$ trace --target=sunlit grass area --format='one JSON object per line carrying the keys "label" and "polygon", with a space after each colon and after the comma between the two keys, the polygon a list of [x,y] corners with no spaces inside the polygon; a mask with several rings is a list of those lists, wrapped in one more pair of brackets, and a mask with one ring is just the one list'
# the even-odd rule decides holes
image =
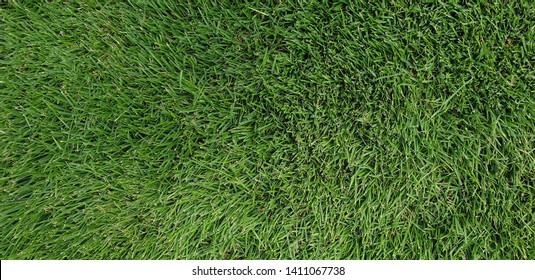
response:
{"label": "sunlit grass area", "polygon": [[0,256],[4,259],[535,259],[535,4],[531,1],[271,1],[147,1],[8,1],[0,1]]}

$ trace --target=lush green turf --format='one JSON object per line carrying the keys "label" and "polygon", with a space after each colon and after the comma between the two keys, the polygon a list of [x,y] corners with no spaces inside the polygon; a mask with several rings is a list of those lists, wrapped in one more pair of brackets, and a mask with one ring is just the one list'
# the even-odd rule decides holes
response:
{"label": "lush green turf", "polygon": [[0,1],[0,258],[5,259],[65,258],[186,259],[535,259],[535,5],[533,1],[496,1],[488,2],[446,1],[412,4],[401,1],[167,1],[36,1]]}

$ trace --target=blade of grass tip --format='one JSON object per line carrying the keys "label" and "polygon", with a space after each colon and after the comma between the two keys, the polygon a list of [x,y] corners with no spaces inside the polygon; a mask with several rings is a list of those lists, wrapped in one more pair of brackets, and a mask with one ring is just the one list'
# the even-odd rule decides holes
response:
{"label": "blade of grass tip", "polygon": [[434,119],[436,115],[440,114],[438,113],[443,113],[447,105],[465,86],[473,80],[473,77],[467,81],[462,85],[449,97],[444,101],[442,105],[430,118],[430,119]]}
{"label": "blade of grass tip", "polygon": [[265,16],[269,16],[270,15],[266,13],[250,7],[248,7],[249,9],[256,12],[261,14]]}

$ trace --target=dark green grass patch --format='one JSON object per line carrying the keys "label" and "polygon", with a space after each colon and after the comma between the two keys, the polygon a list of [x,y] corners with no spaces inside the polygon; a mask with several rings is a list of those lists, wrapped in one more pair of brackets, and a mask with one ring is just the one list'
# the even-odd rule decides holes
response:
{"label": "dark green grass patch", "polygon": [[484,259],[535,259],[535,6],[533,1],[429,1],[412,5],[406,1],[129,1],[0,1],[0,258],[5,259]]}

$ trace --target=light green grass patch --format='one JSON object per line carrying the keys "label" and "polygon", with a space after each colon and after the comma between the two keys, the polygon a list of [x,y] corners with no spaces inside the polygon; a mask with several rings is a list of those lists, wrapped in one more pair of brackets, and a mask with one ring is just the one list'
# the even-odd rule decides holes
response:
{"label": "light green grass patch", "polygon": [[0,1],[0,258],[6,259],[531,259],[535,258],[535,128],[534,5],[532,1],[432,1],[412,5],[405,1],[142,1],[10,1]]}

